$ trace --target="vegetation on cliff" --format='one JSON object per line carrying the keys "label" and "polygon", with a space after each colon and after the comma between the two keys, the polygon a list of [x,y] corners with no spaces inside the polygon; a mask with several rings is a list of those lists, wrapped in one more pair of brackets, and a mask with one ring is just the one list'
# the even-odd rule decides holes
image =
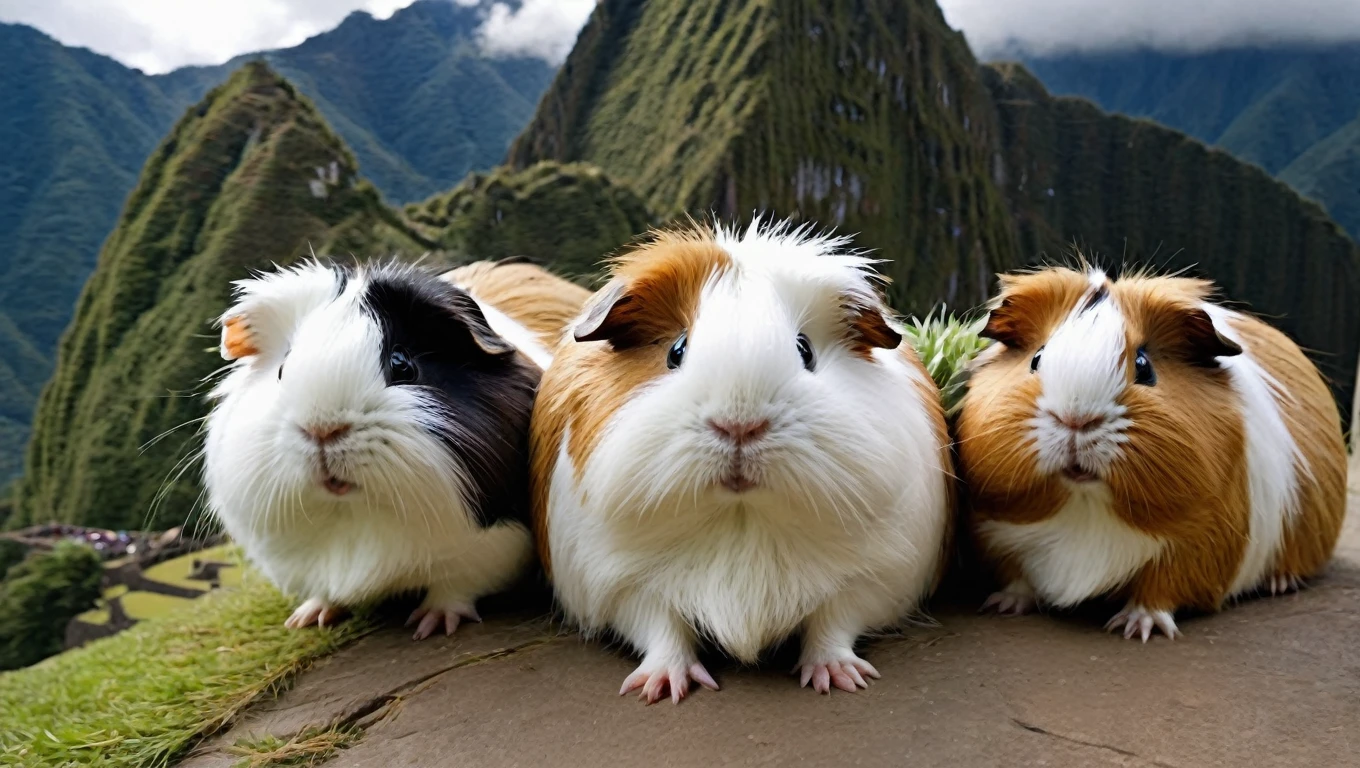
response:
{"label": "vegetation on cliff", "polygon": [[1200,52],[1165,52],[1146,49],[1024,57],[1026,64],[1054,94],[1088,97],[1107,110],[1149,119],[1184,132],[1267,170],[1310,199],[1316,200],[1356,239],[1360,239],[1360,42],[1329,44],[1247,46]]}
{"label": "vegetation on cliff", "polygon": [[527,256],[559,273],[589,285],[599,272],[598,262],[648,229],[654,223],[645,205],[632,190],[612,180],[599,169],[589,165],[542,162],[520,171],[502,167],[487,174],[472,174],[451,191],[405,209],[410,221],[429,231],[442,248],[461,261]]}

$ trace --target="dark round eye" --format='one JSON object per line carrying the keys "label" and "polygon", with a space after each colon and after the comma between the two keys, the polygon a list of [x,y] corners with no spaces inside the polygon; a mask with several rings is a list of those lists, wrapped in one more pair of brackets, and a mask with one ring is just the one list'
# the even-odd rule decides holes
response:
{"label": "dark round eye", "polygon": [[682,332],[670,348],[667,357],[667,365],[669,369],[676,369],[682,364],[685,354],[687,346],[687,332]]}
{"label": "dark round eye", "polygon": [[1135,359],[1135,383],[1146,386],[1154,386],[1156,383],[1156,375],[1151,362],[1144,348],[1138,348]]}
{"label": "dark round eye", "polygon": [[396,385],[413,383],[418,378],[418,369],[414,361],[403,347],[395,347],[389,355],[389,379],[391,384]]}
{"label": "dark round eye", "polygon": [[1045,347],[1041,346],[1036,352],[1031,361],[1030,366],[1030,372],[1036,372],[1040,364],[1042,354]]}
{"label": "dark round eye", "polygon": [[797,348],[802,360],[805,369],[809,371],[813,371],[815,362],[813,347],[808,337],[804,334],[800,333],[797,337]]}

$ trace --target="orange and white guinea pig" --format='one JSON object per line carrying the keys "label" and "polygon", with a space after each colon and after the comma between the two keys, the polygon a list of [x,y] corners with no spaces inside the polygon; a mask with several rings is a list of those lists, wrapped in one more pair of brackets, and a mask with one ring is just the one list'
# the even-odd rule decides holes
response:
{"label": "orange and white guinea pig", "polygon": [[999,342],[977,359],[958,421],[959,458],[971,501],[971,530],[1005,586],[983,606],[1007,613],[1022,613],[1039,604],[1065,608],[1099,596],[1128,600],[1106,627],[1146,641],[1155,628],[1174,638],[1178,609],[1217,610],[1227,599],[1259,591],[1293,590],[1325,565],[1335,545],[1344,514],[1345,456],[1337,406],[1317,370],[1290,339],[1261,321],[1210,302],[1211,284],[1182,277],[1130,277],[1111,282],[1104,273],[1055,268],[1002,278],[1002,292],[982,334]]}
{"label": "orange and white guinea pig", "polygon": [[801,684],[854,691],[879,674],[852,649],[864,632],[896,623],[916,610],[938,579],[948,532],[952,491],[947,432],[937,391],[919,361],[889,322],[868,260],[846,250],[847,240],[814,236],[808,229],[756,224],[744,232],[700,229],[660,234],[613,262],[610,282],[591,299],[542,380],[531,427],[531,503],[541,553],[566,616],[590,634],[612,629],[643,656],[640,666],[625,680],[620,694],[640,688],[649,704],[668,693],[678,703],[693,681],[718,688],[695,654],[700,637],[743,662],[754,662],[762,650],[801,630]]}

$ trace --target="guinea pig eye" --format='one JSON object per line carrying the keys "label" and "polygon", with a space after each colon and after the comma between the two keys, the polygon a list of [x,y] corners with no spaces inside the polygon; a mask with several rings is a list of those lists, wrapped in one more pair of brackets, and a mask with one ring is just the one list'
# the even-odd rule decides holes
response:
{"label": "guinea pig eye", "polygon": [[685,355],[687,344],[687,332],[682,332],[670,348],[667,358],[667,365],[669,369],[675,369],[679,367],[683,361]]}
{"label": "guinea pig eye", "polygon": [[1030,363],[1030,372],[1037,372],[1040,363],[1041,357],[1045,347],[1041,346],[1036,352]]}
{"label": "guinea pig eye", "polygon": [[401,347],[395,347],[389,355],[389,376],[391,384],[395,385],[412,383],[417,379],[418,373],[417,366],[406,350]]}
{"label": "guinea pig eye", "polygon": [[1152,386],[1156,384],[1156,375],[1151,362],[1144,349],[1138,348],[1135,359],[1135,383],[1146,386]]}
{"label": "guinea pig eye", "polygon": [[280,364],[277,374],[277,378],[281,381],[284,368],[284,364]]}
{"label": "guinea pig eye", "polygon": [[797,337],[797,348],[804,366],[806,370],[811,371],[814,369],[814,353],[812,345],[808,337],[804,334],[800,333]]}

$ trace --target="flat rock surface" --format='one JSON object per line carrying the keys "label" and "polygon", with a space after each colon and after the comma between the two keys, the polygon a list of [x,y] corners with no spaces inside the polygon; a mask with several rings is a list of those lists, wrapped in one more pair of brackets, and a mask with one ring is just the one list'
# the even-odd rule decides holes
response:
{"label": "flat rock surface", "polygon": [[1145,645],[1100,631],[1111,610],[1097,608],[1072,615],[978,616],[970,603],[935,607],[936,626],[917,627],[867,643],[862,654],[884,675],[865,692],[825,696],[797,687],[788,650],[755,670],[716,662],[709,665],[723,691],[696,690],[677,707],[668,701],[648,707],[616,690],[637,663],[613,648],[585,641],[539,617],[504,615],[461,628],[455,637],[416,643],[395,627],[372,634],[301,676],[290,690],[250,711],[230,731],[209,741],[184,765],[229,767],[241,758],[223,751],[240,739],[268,734],[285,738],[310,728],[350,722],[365,729],[362,739],[326,764],[362,768],[409,766],[785,765],[1146,766],[1338,766],[1360,762],[1360,500],[1353,491],[1347,531],[1330,572],[1300,594],[1246,601],[1215,615],[1181,618],[1182,639],[1172,642],[1158,636]]}

